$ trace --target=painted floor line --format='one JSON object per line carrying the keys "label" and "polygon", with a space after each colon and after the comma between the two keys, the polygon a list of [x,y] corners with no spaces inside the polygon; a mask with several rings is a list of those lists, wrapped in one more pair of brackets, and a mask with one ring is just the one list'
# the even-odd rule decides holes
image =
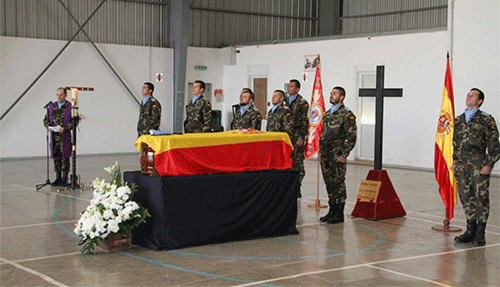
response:
{"label": "painted floor line", "polygon": [[[29,224],[25,225],[21,225],[5,227],[1,227],[0,230],[14,229],[19,228],[33,227],[38,226],[50,225],[54,225],[57,223],[51,222],[45,222],[47,223]],[[78,220],[70,220],[66,221],[61,221],[58,223],[67,223],[78,222]]]}
{"label": "painted floor line", "polygon": [[3,258],[0,258],[2,260],[8,264],[9,264],[17,268],[34,275],[42,279],[47,282],[57,286],[65,287],[68,285],[65,285],[44,274],[29,268],[23,266],[15,262],[10,261]]}
{"label": "painted floor line", "polygon": [[[441,222],[437,222],[429,220],[418,218],[417,217],[405,216],[405,217],[410,219],[417,220],[421,221],[426,222],[437,224],[441,224]],[[500,235],[500,233],[494,232],[493,232],[486,230],[485,233],[489,234]],[[458,232],[457,234],[459,234]]]}
{"label": "painted floor line", "polygon": [[481,247],[455,250],[443,252],[422,255],[392,259],[361,264],[342,267],[324,270],[320,270],[301,273],[288,276],[281,277],[259,281],[254,282],[245,284],[237,285],[233,285],[239,287],[259,285],[273,282],[291,279],[310,275],[314,275],[344,270],[353,269],[370,265],[376,264],[387,263],[417,259],[455,253],[470,251],[471,250],[487,248],[500,246],[500,243],[488,245]]}
{"label": "painted floor line", "polygon": [[[42,260],[48,259],[62,257],[67,256],[78,255],[82,253],[80,252],[74,252],[70,253],[67,253],[55,255],[39,257],[35,258],[32,258],[17,260],[11,262],[20,263],[29,262],[33,261]],[[5,264],[7,264],[6,262]]]}
{"label": "painted floor line", "polygon": [[[417,211],[413,212],[413,213],[422,215],[432,217],[444,219],[443,218],[442,216],[438,216],[430,214],[423,213],[421,212],[416,212]],[[453,219],[451,220],[457,221],[462,223],[466,223],[466,220],[457,219]],[[500,228],[500,226],[492,225],[488,223],[488,227]]]}
{"label": "painted floor line", "polygon": [[395,274],[407,277],[418,280],[423,281],[437,285],[446,287],[450,287],[452,286],[448,285],[435,281],[407,274],[384,268],[379,267],[369,264],[365,266],[372,268]]}
{"label": "painted floor line", "polygon": [[[70,198],[87,201],[90,202],[91,200],[92,199],[87,199],[85,198],[68,195],[58,192],[49,191],[43,190],[39,190],[41,191],[36,191],[42,193],[51,194],[64,197]],[[23,186],[14,184],[11,184],[11,186],[14,186],[28,190],[34,191],[32,190],[34,189]]]}

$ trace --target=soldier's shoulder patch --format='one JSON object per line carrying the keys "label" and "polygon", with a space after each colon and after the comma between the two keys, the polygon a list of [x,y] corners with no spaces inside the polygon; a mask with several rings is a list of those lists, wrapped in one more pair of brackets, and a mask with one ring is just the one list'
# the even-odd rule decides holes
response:
{"label": "soldier's shoulder patch", "polygon": [[211,107],[211,105],[210,101],[207,100],[206,106],[209,107]]}
{"label": "soldier's shoulder patch", "polygon": [[262,115],[259,113],[258,112],[256,116],[258,119],[262,119]]}
{"label": "soldier's shoulder patch", "polygon": [[157,106],[157,104],[154,104],[153,103],[152,108],[156,108]]}
{"label": "soldier's shoulder patch", "polygon": [[285,114],[286,117],[290,117],[292,115],[290,111],[286,111]]}

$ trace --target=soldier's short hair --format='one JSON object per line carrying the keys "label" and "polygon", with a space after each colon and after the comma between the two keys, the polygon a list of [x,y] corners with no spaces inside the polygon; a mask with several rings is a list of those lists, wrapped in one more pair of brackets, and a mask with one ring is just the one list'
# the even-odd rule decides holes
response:
{"label": "soldier's short hair", "polygon": [[332,88],[337,90],[341,93],[339,94],[345,98],[346,93],[344,88],[340,86],[335,86],[337,87]]}
{"label": "soldier's short hair", "polygon": [[481,104],[479,104],[479,108],[484,102],[484,95],[483,91],[479,90],[481,89],[476,88],[472,88],[471,91],[477,91],[479,94],[479,100],[482,100]]}
{"label": "soldier's short hair", "polygon": [[151,90],[151,94],[153,94],[154,90],[154,85],[150,82],[145,82],[144,85],[147,85],[150,90]]}
{"label": "soldier's short hair", "polygon": [[56,89],[59,90],[63,90],[64,95],[67,95],[67,91],[64,87],[60,87]]}
{"label": "soldier's short hair", "polygon": [[199,84],[201,89],[203,89],[204,92],[206,89],[206,85],[204,81],[200,80],[197,80],[193,83],[197,83]]}
{"label": "soldier's short hair", "polygon": [[280,93],[281,96],[285,98],[286,96],[285,92],[282,90],[278,90],[280,89],[273,91],[276,92]]}
{"label": "soldier's short hair", "polygon": [[288,82],[292,83],[293,81],[293,84],[294,82],[297,88],[301,88],[301,86],[300,82],[296,79],[293,79]]}

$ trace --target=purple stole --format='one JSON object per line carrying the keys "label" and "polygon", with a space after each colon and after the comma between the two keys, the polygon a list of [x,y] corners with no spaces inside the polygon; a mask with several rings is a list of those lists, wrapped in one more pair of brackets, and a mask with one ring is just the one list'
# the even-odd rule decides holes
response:
{"label": "purple stole", "polygon": [[[71,152],[71,131],[66,131],[66,129],[63,133],[63,157],[69,157]],[[63,125],[68,125],[71,119],[71,115],[72,107],[71,103],[67,101],[65,101],[67,105],[65,110],[63,122]],[[53,112],[56,107],[57,103],[58,102],[56,102],[49,106],[49,124],[52,125],[53,123]],[[50,155],[51,158],[53,158],[54,150],[53,152],[54,147],[54,143],[53,132],[51,132]]]}

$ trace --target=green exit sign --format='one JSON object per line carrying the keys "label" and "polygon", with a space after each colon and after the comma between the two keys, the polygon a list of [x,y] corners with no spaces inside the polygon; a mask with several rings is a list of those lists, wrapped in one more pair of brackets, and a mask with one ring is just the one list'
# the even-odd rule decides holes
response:
{"label": "green exit sign", "polygon": [[196,65],[194,66],[195,70],[200,70],[205,71],[209,68],[206,67],[208,66]]}

